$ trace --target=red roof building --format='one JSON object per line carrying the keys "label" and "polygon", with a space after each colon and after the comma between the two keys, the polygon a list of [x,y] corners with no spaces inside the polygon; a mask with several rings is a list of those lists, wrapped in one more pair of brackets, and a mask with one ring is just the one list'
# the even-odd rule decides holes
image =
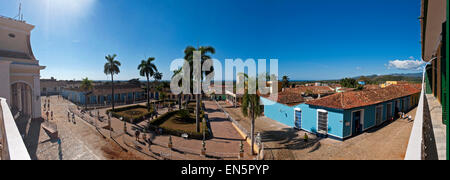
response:
{"label": "red roof building", "polygon": [[334,94],[320,99],[309,101],[306,104],[325,107],[337,109],[350,109],[358,107],[367,106],[376,104],[395,99],[411,95],[420,93],[421,91],[420,84],[404,84],[400,85],[395,85],[389,86],[385,88],[373,89],[358,91],[352,91]]}

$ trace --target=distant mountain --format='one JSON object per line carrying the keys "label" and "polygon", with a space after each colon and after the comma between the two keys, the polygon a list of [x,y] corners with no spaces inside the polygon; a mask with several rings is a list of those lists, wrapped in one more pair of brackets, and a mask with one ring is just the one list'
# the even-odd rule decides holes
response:
{"label": "distant mountain", "polygon": [[381,75],[376,75],[362,76],[354,77],[354,79],[368,81],[375,82],[380,83],[378,82],[391,81],[407,81],[420,82],[422,79],[423,74],[421,73],[395,73],[397,74]]}
{"label": "distant mountain", "polygon": [[423,73],[398,73],[396,74],[392,74],[390,75],[397,76],[412,77],[420,77],[420,79],[423,75]]}

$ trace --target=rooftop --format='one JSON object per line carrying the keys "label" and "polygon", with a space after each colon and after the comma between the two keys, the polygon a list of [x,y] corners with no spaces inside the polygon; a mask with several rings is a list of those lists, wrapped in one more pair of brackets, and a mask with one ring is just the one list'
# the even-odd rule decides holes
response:
{"label": "rooftop", "polygon": [[275,99],[269,95],[265,95],[261,96],[272,101],[276,102],[290,106],[294,106],[302,103],[306,101],[305,100],[302,96],[302,95],[298,93],[288,92],[279,92],[277,97],[276,98],[278,99]]}
{"label": "rooftop", "polygon": [[314,94],[322,94],[333,93],[334,91],[333,89],[327,86],[298,86],[294,88],[286,88],[285,91],[288,92],[301,94],[306,92],[308,91],[310,91]]}
{"label": "rooftop", "polygon": [[[137,92],[145,91],[140,87],[141,86],[135,84],[131,84],[127,83],[128,84],[114,84],[114,87],[115,93]],[[95,95],[102,95],[111,93],[111,84],[105,84],[101,85],[94,85],[92,89],[91,93]],[[80,88],[68,88],[66,89],[79,92],[83,92],[85,91]]]}
{"label": "rooftop", "polygon": [[350,109],[358,107],[367,106],[372,105],[399,98],[414,94],[421,92],[420,84],[404,84],[402,85],[392,85],[385,88],[364,90],[360,91],[352,91],[334,94],[320,99],[310,101],[305,104],[325,107],[337,109]]}

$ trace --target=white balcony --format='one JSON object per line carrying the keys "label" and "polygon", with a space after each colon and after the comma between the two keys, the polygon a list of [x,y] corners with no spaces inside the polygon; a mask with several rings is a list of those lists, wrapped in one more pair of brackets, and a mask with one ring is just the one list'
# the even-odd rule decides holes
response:
{"label": "white balcony", "polygon": [[21,135],[18,130],[17,126],[6,101],[4,98],[0,98],[0,160],[31,160]]}

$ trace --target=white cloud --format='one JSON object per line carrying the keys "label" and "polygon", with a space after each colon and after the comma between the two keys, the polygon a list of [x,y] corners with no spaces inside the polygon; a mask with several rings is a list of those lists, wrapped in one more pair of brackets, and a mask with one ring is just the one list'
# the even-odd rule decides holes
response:
{"label": "white cloud", "polygon": [[421,70],[423,65],[426,63],[424,62],[419,60],[415,60],[411,59],[413,57],[409,57],[411,58],[408,60],[397,60],[389,61],[389,64],[387,65],[388,69],[392,69],[407,70]]}

